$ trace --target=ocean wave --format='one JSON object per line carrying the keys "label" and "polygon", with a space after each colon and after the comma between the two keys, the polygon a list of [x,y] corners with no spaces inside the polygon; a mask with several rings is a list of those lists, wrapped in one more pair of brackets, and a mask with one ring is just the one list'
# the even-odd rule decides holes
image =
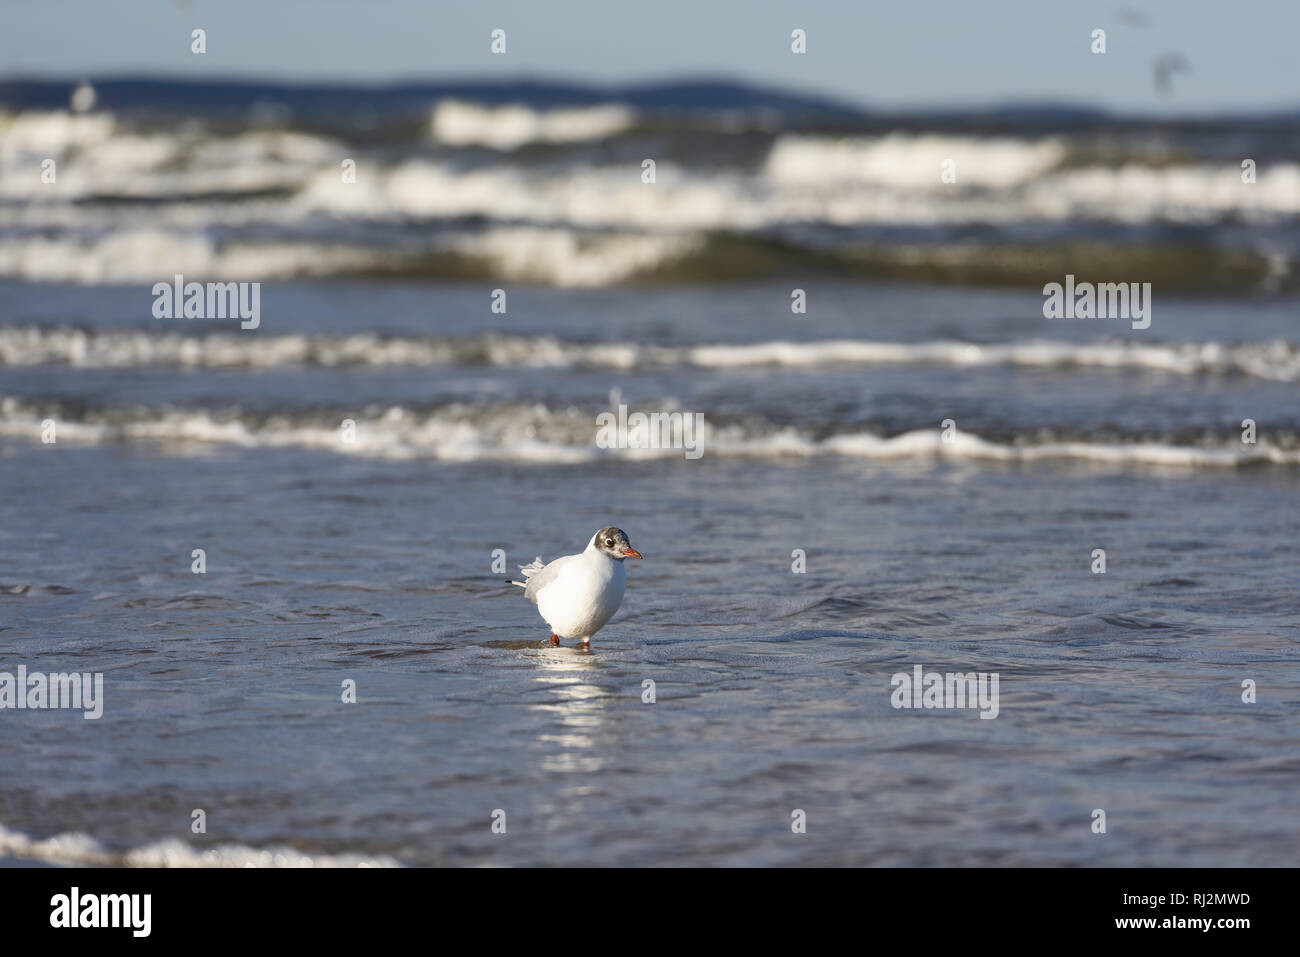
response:
{"label": "ocean wave", "polygon": [[1126,341],[1096,344],[1082,344],[1042,339],[1020,343],[979,344],[956,341],[903,343],[838,340],[806,343],[780,341],[743,345],[697,346],[684,350],[684,362],[704,367],[723,368],[740,366],[771,365],[816,368],[839,365],[944,365],[970,367],[1009,365],[1042,368],[1100,367],[1192,375],[1216,373],[1238,374],[1279,381],[1300,380],[1300,348],[1283,340],[1233,345],[1206,343],[1147,345]]}
{"label": "ocean wave", "polygon": [[[1189,161],[1148,164],[1131,158],[1119,163],[1071,165],[1072,147],[1060,136],[1037,140],[990,137],[893,133],[878,137],[835,138],[786,135],[775,141],[763,170],[767,179],[784,187],[800,187],[819,197],[835,197],[837,222],[962,222],[1065,221],[1081,218],[1121,222],[1214,222],[1230,215],[1271,218],[1300,216],[1300,164],[1283,161],[1261,166],[1253,182],[1243,182],[1240,165]],[[887,207],[872,186],[903,192],[912,204],[928,193],[911,218]],[[953,182],[945,182],[940,174],[945,163],[952,162]]]}
{"label": "ocean wave", "polygon": [[441,247],[471,269],[487,270],[489,275],[512,281],[549,284],[567,287],[603,287],[656,273],[667,267],[685,262],[707,245],[704,237],[687,234],[580,234],[570,230],[516,227],[493,229],[452,239],[443,243]]}
{"label": "ocean wave", "polygon": [[762,185],[741,174],[697,171],[666,160],[658,163],[655,184],[642,183],[640,165],[611,166],[575,165],[542,169],[502,164],[466,169],[454,163],[412,159],[377,171],[356,189],[342,189],[334,171],[323,172],[305,184],[294,205],[301,217],[322,211],[370,220],[418,216],[436,218],[482,217],[493,220],[534,225],[654,231],[710,230],[759,227],[771,223],[822,218],[826,205],[815,197],[800,206],[798,197],[765,196]]}
{"label": "ocean wave", "polygon": [[579,165],[537,169],[522,165],[496,165],[466,169],[451,163],[416,158],[371,171],[365,182],[342,188],[336,170],[323,170],[307,182],[293,204],[303,217],[319,210],[366,219],[478,216],[496,220],[609,229],[747,231],[796,224],[934,226],[976,223],[1068,222],[1079,218],[1118,223],[1213,223],[1235,216],[1270,222],[1300,215],[1300,164],[1279,163],[1260,169],[1255,183],[1243,184],[1238,166],[1200,164],[1154,168],[1134,165],[1054,169],[1060,156],[1049,147],[1024,146],[1027,157],[1006,146],[1015,159],[997,159],[997,146],[985,164],[958,165],[955,185],[940,181],[943,144],[921,149],[923,156],[897,164],[898,145],[876,160],[869,155],[856,175],[842,163],[818,170],[819,150],[783,146],[779,139],[762,173],[700,169],[661,159],[653,185],[641,182],[639,166]]}
{"label": "ocean wave", "polygon": [[[775,182],[833,188],[847,184],[874,184],[895,188],[941,192],[959,184],[1003,191],[1026,183],[1059,166],[1068,157],[1068,144],[1058,136],[1037,140],[896,132],[876,137],[833,137],[800,135],[783,135],[774,142],[766,162],[765,175]],[[946,184],[939,175],[949,161],[957,179]]]}
{"label": "ocean wave", "polygon": [[[335,140],[295,130],[251,130],[218,134],[195,122],[173,130],[137,129],[106,113],[75,114],[55,111],[0,115],[0,199],[55,205],[91,199],[170,199],[182,201],[194,196],[226,195],[236,199],[276,191],[292,194],[323,167],[335,168],[351,151]],[[55,160],[56,179],[50,184],[39,174],[46,159]]]}
{"label": "ocean wave", "polygon": [[[106,113],[32,112],[0,115],[0,276],[45,282],[96,283],[151,281],[181,272],[216,280],[348,276],[446,278],[596,287],[649,280],[677,282],[728,280],[817,272],[924,282],[1023,285],[1066,273],[1136,274],[1167,289],[1213,286],[1278,291],[1295,287],[1300,249],[1293,228],[1300,214],[1300,165],[1290,153],[1260,164],[1255,181],[1243,184],[1237,163],[1188,151],[1144,153],[1130,134],[1113,155],[1065,134],[1038,136],[900,131],[853,135],[744,133],[739,144],[717,145],[731,135],[712,128],[699,146],[681,146],[687,116],[650,118],[619,104],[557,108],[481,105],[445,99],[431,107],[422,141],[342,141],[305,128],[241,128],[207,119],[168,125]],[[528,144],[588,144],[612,137],[617,145],[529,151]],[[640,156],[657,154],[656,180],[643,183]],[[40,172],[46,159],[57,161],[57,182],[45,183]],[[955,184],[940,178],[946,160],[954,161]],[[344,176],[344,160],[355,160],[355,179]]]}
{"label": "ocean wave", "polygon": [[124,851],[112,850],[90,836],[80,833],[65,833],[42,839],[32,838],[0,824],[0,859],[7,857],[39,861],[64,866],[182,868],[350,868],[401,867],[392,857],[351,854],[311,854],[287,847],[261,849],[235,844],[227,844],[209,848],[197,848],[176,839],[163,840]]}
{"label": "ocean wave", "polygon": [[[712,163],[673,154],[659,157],[654,184],[643,183],[639,160],[595,165],[587,154],[565,162],[532,163],[512,156],[486,163],[434,159],[417,152],[371,154],[356,145],[300,130],[213,131],[198,122],[167,130],[124,125],[111,115],[50,112],[0,116],[0,199],[35,206],[26,222],[38,226],[42,208],[78,201],[155,200],[186,204],[216,195],[256,203],[275,193],[293,201],[263,211],[268,224],[287,216],[301,222],[322,214],[367,220],[476,216],[504,222],[647,231],[748,231],[794,224],[935,226],[973,223],[1068,222],[1080,218],[1119,223],[1214,223],[1242,216],[1251,221],[1278,221],[1300,216],[1300,165],[1289,159],[1260,165],[1255,182],[1243,184],[1239,165],[1184,157],[1175,162],[1138,161],[1070,163],[1074,147],[1065,139],[893,132],[873,137],[832,137],[789,133],[751,148],[764,151],[748,163]],[[532,142],[565,142],[613,136],[634,126],[635,113],[619,105],[548,111],[443,102],[432,113],[433,136],[453,145],[480,144],[511,151]],[[46,157],[59,160],[57,186],[32,173]],[[356,182],[344,182],[339,164],[346,158],[357,162]],[[940,174],[950,159],[957,181],[944,182]]]}
{"label": "ocean wave", "polygon": [[152,283],[166,280],[178,273],[204,277],[203,281],[228,280],[253,281],[281,278],[361,274],[381,267],[386,260],[383,250],[364,246],[303,240],[270,242],[242,241],[220,242],[204,234],[142,228],[96,237],[25,237],[0,240],[0,275],[41,282],[104,283]]}
{"label": "ocean wave", "polygon": [[681,263],[706,245],[704,237],[689,235],[647,235],[620,233],[581,233],[563,229],[504,227],[436,235],[423,245],[398,247],[319,240],[218,240],[200,233],[141,228],[95,237],[31,237],[0,239],[0,276],[44,282],[113,283],[165,281],[178,272],[207,281],[259,281],[307,277],[352,276],[448,278],[484,278],[572,287],[602,287],[653,274]]}
{"label": "ocean wave", "polygon": [[430,133],[437,142],[452,146],[484,146],[503,151],[514,150],[531,143],[570,143],[601,140],[628,131],[636,123],[636,113],[625,105],[611,104],[580,108],[559,108],[539,111],[523,105],[487,106],[456,100],[442,100],[434,107],[430,119]]}
{"label": "ocean wave", "polygon": [[[60,409],[57,403],[34,404],[3,396],[0,400],[0,437],[40,442],[45,418],[55,418],[59,444],[152,443],[179,455],[216,444],[254,449],[303,448],[376,459],[569,465],[611,460],[680,459],[687,457],[684,447],[599,448],[596,413],[573,407],[552,409],[540,404],[479,405],[455,403],[430,410],[372,407],[357,412],[252,414],[233,409],[224,411],[132,407]],[[703,457],[797,459],[831,456],[876,460],[967,461],[1015,464],[1067,460],[1125,466],[1147,465],[1192,468],[1224,468],[1263,464],[1300,465],[1300,435],[1285,431],[1247,446],[1231,438],[1209,438],[1190,444],[1175,437],[1051,435],[1038,430],[996,441],[960,430],[946,441],[938,428],[916,429],[889,436],[860,430],[820,436],[821,430],[757,421],[711,423],[706,416],[691,440]],[[652,411],[681,411],[671,402]]]}
{"label": "ocean wave", "polygon": [[115,118],[109,113],[78,113],[64,110],[34,111],[15,113],[0,110],[0,157],[8,158],[24,154],[48,156],[58,154],[74,148],[80,149],[100,145],[112,138],[118,128]]}
{"label": "ocean wave", "polygon": [[1133,245],[1106,243],[847,243],[829,247],[816,241],[805,244],[775,238],[727,234],[590,231],[521,225],[448,229],[421,238],[396,234],[390,244],[375,239],[354,243],[341,238],[219,238],[202,231],[139,227],[90,236],[27,236],[0,239],[0,276],[42,282],[154,284],[180,273],[202,281],[246,281],[330,277],[437,279],[528,283],[574,288],[599,288],[640,281],[709,282],[814,274],[904,281],[1041,286],[1046,276],[1058,281],[1065,273],[1139,277],[1165,290],[1217,288],[1290,289],[1296,282],[1295,264],[1289,254],[1193,245]]}
{"label": "ocean wave", "polygon": [[202,368],[270,368],[288,366],[404,366],[485,365],[515,367],[635,369],[651,365],[722,369],[764,366],[815,369],[849,366],[926,365],[969,367],[1015,366],[1050,369],[1101,368],[1183,375],[1237,375],[1282,382],[1300,381],[1300,346],[1283,340],[1248,343],[1140,343],[1129,340],[1085,344],[1056,340],[982,344],[954,340],[906,343],[849,339],[806,341],[773,340],[754,343],[654,346],[628,342],[568,342],[549,336],[486,335],[466,338],[387,337],[369,333],[341,336],[222,333],[188,334],[172,331],[103,331],[37,326],[0,326],[0,366],[67,365],[86,368],[122,368],[157,365]]}
{"label": "ocean wave", "polygon": [[1032,184],[1023,197],[1024,218],[1059,221],[1082,218],[1131,223],[1163,222],[1172,223],[1213,223],[1235,215],[1252,222],[1268,222],[1300,215],[1300,165],[1284,161],[1259,170],[1255,182],[1243,183],[1239,166],[1183,165],[1155,168],[1131,164],[1120,167],[1088,167],[1059,172]]}

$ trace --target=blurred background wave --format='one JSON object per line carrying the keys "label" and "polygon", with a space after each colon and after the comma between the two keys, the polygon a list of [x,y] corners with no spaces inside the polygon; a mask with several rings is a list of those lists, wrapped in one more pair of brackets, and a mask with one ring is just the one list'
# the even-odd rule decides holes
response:
{"label": "blurred background wave", "polygon": [[[1072,272],[1082,279],[1128,270],[1166,290],[1294,290],[1300,238],[1300,114],[1133,120],[1077,108],[1036,106],[953,112],[873,113],[830,100],[729,83],[678,82],[609,90],[573,84],[473,82],[376,87],[114,79],[90,85],[15,81],[0,85],[0,276],[52,282],[145,281],[171,270],[234,279],[346,276],[469,279],[585,287],[649,281],[704,282],[790,274],[1009,285],[1042,284]],[[57,189],[33,174],[48,157],[61,169]],[[656,162],[656,183],[641,182],[644,158]],[[1254,183],[1243,182],[1242,159],[1258,163]],[[356,163],[356,183],[343,183],[343,161]],[[944,161],[954,163],[955,184],[939,178]]]}

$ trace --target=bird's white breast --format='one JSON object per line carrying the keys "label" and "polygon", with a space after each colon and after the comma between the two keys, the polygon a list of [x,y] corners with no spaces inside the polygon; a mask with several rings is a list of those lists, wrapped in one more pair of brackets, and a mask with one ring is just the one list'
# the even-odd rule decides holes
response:
{"label": "bird's white breast", "polygon": [[566,638],[588,638],[601,628],[614,615],[621,603],[625,587],[626,573],[622,563],[601,556],[584,554],[579,561],[568,564],[558,576],[537,594],[538,611],[557,635]]}

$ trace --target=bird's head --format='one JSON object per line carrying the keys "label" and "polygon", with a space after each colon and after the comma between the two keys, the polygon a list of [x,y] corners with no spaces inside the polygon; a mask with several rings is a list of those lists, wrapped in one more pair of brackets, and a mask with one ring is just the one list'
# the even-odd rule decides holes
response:
{"label": "bird's head", "polygon": [[598,551],[616,560],[621,561],[627,558],[641,559],[642,555],[632,547],[625,532],[619,528],[608,526],[596,532],[589,547],[593,547]]}

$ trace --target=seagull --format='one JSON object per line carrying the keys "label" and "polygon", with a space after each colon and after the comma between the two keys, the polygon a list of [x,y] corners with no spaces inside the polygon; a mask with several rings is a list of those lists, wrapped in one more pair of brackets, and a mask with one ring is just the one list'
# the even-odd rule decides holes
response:
{"label": "seagull", "polygon": [[519,567],[526,581],[509,580],[509,584],[524,587],[524,596],[537,605],[539,613],[552,629],[551,643],[559,646],[561,637],[581,639],[583,646],[589,646],[590,637],[606,624],[619,608],[625,589],[626,573],[623,563],[626,558],[642,559],[642,555],[631,546],[625,531],[608,525],[596,532],[582,553],[560,557],[545,565],[539,556],[529,565]]}
{"label": "seagull", "polygon": [[1192,66],[1184,55],[1176,51],[1172,51],[1157,58],[1153,63],[1155,89],[1159,93],[1167,95],[1171,93],[1173,89],[1172,82],[1174,74],[1180,72],[1190,72]]}

